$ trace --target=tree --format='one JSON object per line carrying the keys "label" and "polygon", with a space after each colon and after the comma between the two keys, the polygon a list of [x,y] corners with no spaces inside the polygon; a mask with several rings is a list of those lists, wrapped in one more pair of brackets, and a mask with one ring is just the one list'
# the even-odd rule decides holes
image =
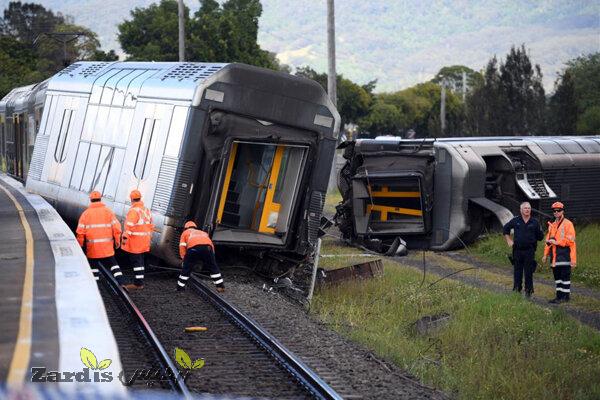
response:
{"label": "tree", "polygon": [[[153,4],[146,8],[136,8],[130,12],[132,19],[118,25],[118,38],[122,48],[129,56],[128,60],[175,61],[179,59],[178,52],[178,4],[176,0],[163,0],[158,4]],[[184,6],[184,17],[187,29],[189,26],[189,9]]]}
{"label": "tree", "polygon": [[[342,120],[342,127],[345,124],[357,124],[359,120],[368,114],[373,98],[372,91],[375,85],[375,80],[361,86],[355,83],[339,74],[336,76],[337,86],[337,108]],[[297,69],[296,76],[304,77],[316,81],[327,91],[327,73],[318,73],[309,67],[302,67]]]}
{"label": "tree", "polygon": [[[258,28],[258,21],[263,9],[259,0],[227,0],[221,6],[216,0],[201,0],[201,7],[191,18],[187,6],[184,11],[186,50],[186,59],[191,61],[214,62],[239,62],[279,70],[285,70],[287,66],[281,66],[273,53],[261,49],[257,42]],[[131,12],[131,19],[119,25],[119,40],[124,51],[128,53],[130,60],[178,61],[178,31],[177,0],[161,0],[160,4],[154,4],[146,8],[137,8]]]}
{"label": "tree", "polygon": [[504,62],[500,67],[500,80],[506,101],[504,104],[506,108],[504,117],[506,122],[506,134],[517,135],[529,135],[542,133],[544,129],[545,94],[542,84],[542,75],[540,65],[533,67],[523,44],[520,48],[512,47]]}
{"label": "tree", "polygon": [[600,110],[600,52],[576,58],[567,62],[567,66],[555,83],[555,92],[549,103],[549,114],[551,118],[554,134],[591,134],[600,132],[600,124],[599,120]]}
{"label": "tree", "polygon": [[45,77],[42,73],[36,70],[37,57],[30,47],[25,45],[13,37],[9,36],[0,36],[0,98],[4,97],[12,88],[30,84],[43,80]]}
{"label": "tree", "polygon": [[[5,38],[10,38],[17,42],[12,42],[12,52],[17,44],[31,53],[25,60],[15,59],[25,66],[23,72],[24,81],[29,81],[27,67],[39,72],[38,78],[43,79],[59,71],[67,64],[75,60],[90,60],[106,54],[100,50],[100,45],[95,33],[84,27],[75,25],[71,17],[60,14],[56,14],[40,5],[20,2],[10,2],[7,9],[3,13],[3,17],[0,23],[0,35]],[[83,33],[79,35],[59,35],[68,32]],[[61,40],[67,40],[66,49]]]}
{"label": "tree", "polygon": [[461,65],[456,65],[452,66],[446,66],[440,69],[436,75],[431,81],[441,85],[444,81],[448,88],[455,92],[462,92],[463,81],[462,76],[464,71],[466,78],[466,91],[467,91],[481,83],[482,77],[480,73],[475,71],[468,67]]}
{"label": "tree", "polygon": [[[391,93],[384,93],[377,95],[374,105],[367,116],[361,119],[360,124],[361,130],[369,132],[370,136],[385,135],[400,135],[404,132],[413,129],[419,137],[441,136],[440,112],[441,90],[440,85],[430,81],[399,91]],[[459,97],[451,92],[446,92],[446,119],[447,123],[446,136],[461,136],[464,117],[464,108]],[[393,117],[395,121],[387,121]]]}
{"label": "tree", "polygon": [[386,135],[397,135],[400,130],[405,124],[402,114],[397,107],[391,104],[387,104],[380,100],[375,102],[368,115],[362,118],[359,122],[360,130],[368,132],[371,136]]}
{"label": "tree", "polygon": [[548,107],[549,111],[548,116],[552,133],[559,135],[572,134],[576,131],[578,113],[575,95],[575,86],[573,76],[570,70],[566,69],[559,77],[555,83],[555,93],[550,99]]}
{"label": "tree", "polygon": [[65,23],[64,17],[60,14],[55,15],[52,11],[45,9],[42,5],[31,3],[24,3],[18,2],[10,2],[7,9],[3,13],[4,17],[1,25],[3,35],[10,36],[15,38],[23,43],[32,44],[39,35],[45,33],[54,31],[57,26]]}
{"label": "tree", "polygon": [[539,65],[533,66],[523,44],[520,48],[512,47],[504,62],[498,63],[496,56],[489,60],[483,75],[483,81],[474,88],[467,99],[467,117],[470,133],[476,135],[529,135],[545,133],[545,95],[542,83],[542,74]]}

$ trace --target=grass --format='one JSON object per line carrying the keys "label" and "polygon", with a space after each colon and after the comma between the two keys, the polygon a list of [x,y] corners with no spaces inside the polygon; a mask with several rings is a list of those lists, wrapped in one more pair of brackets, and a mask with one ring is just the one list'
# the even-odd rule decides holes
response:
{"label": "grass", "polygon": [[[425,383],[435,386],[460,399],[530,399],[547,398],[600,399],[600,334],[570,318],[562,310],[542,308],[516,295],[492,293],[450,280],[444,280],[427,289],[437,277],[429,274],[426,278],[424,285],[420,286],[422,276],[419,272],[392,261],[384,260],[385,276],[381,279],[349,283],[320,290],[314,299],[312,310],[339,332],[371,349],[381,357],[391,361],[422,379]],[[450,314],[449,324],[424,336],[415,332],[414,322],[420,318],[442,313]],[[326,241],[321,254],[336,254],[342,259],[350,253],[361,251]],[[338,266],[349,265],[338,260]]]}
{"label": "grass", "polygon": [[[430,265],[440,265],[447,269],[454,271],[461,271],[460,275],[464,277],[473,277],[480,280],[503,287],[510,291],[513,285],[513,281],[512,274],[508,274],[499,270],[476,268],[471,264],[453,259],[443,253],[426,252],[426,262]],[[572,298],[568,306],[591,312],[600,312],[600,299],[578,293]],[[549,300],[555,298],[555,290],[554,281],[549,285],[544,284],[534,277],[535,297]],[[413,254],[408,255],[414,260],[421,260],[421,254]],[[472,269],[465,270],[471,267]]]}
{"label": "grass", "polygon": [[[572,270],[571,280],[575,283],[581,283],[594,288],[600,288],[600,265],[598,261],[600,258],[600,224],[590,224],[577,230],[577,267]],[[509,264],[507,257],[509,251],[504,238],[501,234],[490,234],[475,243],[470,249],[470,253],[483,261],[508,269],[512,268]],[[550,269],[546,267],[541,267],[536,271],[536,275],[540,275],[549,279],[553,279]],[[540,242],[536,255],[536,259],[539,263],[543,255],[543,246]]]}
{"label": "grass", "polygon": [[334,215],[336,211],[335,207],[342,201],[342,197],[337,188],[336,188],[331,191],[327,193],[326,198],[325,205],[323,211],[324,215],[330,217]]}

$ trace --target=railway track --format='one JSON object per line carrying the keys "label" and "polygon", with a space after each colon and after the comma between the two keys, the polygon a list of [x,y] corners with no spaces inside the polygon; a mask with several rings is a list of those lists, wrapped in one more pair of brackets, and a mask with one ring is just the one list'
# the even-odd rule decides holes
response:
{"label": "railway track", "polygon": [[[145,289],[131,294],[165,346],[169,348],[182,348],[195,359],[203,358],[204,366],[191,372],[186,381],[188,386],[194,392],[240,396],[293,399],[342,399],[340,395],[302,361],[286,348],[273,336],[193,275],[188,282],[188,290],[184,292],[177,291],[172,269],[158,268],[153,272],[147,271]],[[206,330],[185,334],[184,329],[190,326],[203,326]]]}
{"label": "railway track", "polygon": [[122,289],[110,272],[104,268],[100,268],[102,276],[100,283],[100,289],[114,334],[118,345],[124,374],[118,378],[133,389],[139,389],[156,385],[163,389],[167,389],[186,397],[192,397],[183,376],[173,362],[145,319],[126,291]]}

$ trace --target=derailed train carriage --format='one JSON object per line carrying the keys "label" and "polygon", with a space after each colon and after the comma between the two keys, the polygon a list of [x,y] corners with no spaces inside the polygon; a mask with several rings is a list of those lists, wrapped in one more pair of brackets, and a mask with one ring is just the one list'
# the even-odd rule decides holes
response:
{"label": "derailed train carriage", "polygon": [[535,211],[547,212],[553,202],[559,200],[565,203],[568,217],[576,221],[590,222],[600,220],[600,136],[587,137],[512,137],[456,138],[409,140],[386,137],[341,143],[346,161],[338,176],[338,184],[343,200],[337,207],[336,222],[345,238],[378,251],[394,255],[404,246],[437,250],[448,250],[472,243],[485,229],[494,229],[519,213],[520,202],[529,201]]}
{"label": "derailed train carriage", "polygon": [[[216,245],[236,249],[219,253],[253,255],[262,265],[288,268],[305,260],[315,246],[340,120],[339,115],[322,88],[314,81],[243,64],[120,62],[77,62],[44,83],[43,109],[33,153],[22,153],[22,170],[7,169],[11,174],[26,181],[26,188],[47,198],[68,222],[74,223],[89,203],[88,192],[97,190],[103,193],[103,200],[122,219],[127,211],[130,191],[137,187],[152,212],[155,226],[152,242],[152,253],[172,264],[178,264],[178,242],[185,220],[192,219],[210,233]],[[21,92],[35,96],[31,88],[21,88]],[[24,172],[30,160],[29,173]]]}

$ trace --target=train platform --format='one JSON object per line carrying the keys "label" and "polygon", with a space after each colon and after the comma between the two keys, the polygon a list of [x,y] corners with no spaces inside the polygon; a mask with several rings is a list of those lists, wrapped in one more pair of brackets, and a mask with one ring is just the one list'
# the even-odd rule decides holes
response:
{"label": "train platform", "polygon": [[87,261],[73,234],[52,206],[39,196],[27,193],[22,184],[4,174],[0,175],[0,387],[15,389],[25,385],[46,385],[50,382],[57,382],[61,391],[123,394],[126,390],[117,377],[122,369],[117,345],[107,317],[106,311]]}

